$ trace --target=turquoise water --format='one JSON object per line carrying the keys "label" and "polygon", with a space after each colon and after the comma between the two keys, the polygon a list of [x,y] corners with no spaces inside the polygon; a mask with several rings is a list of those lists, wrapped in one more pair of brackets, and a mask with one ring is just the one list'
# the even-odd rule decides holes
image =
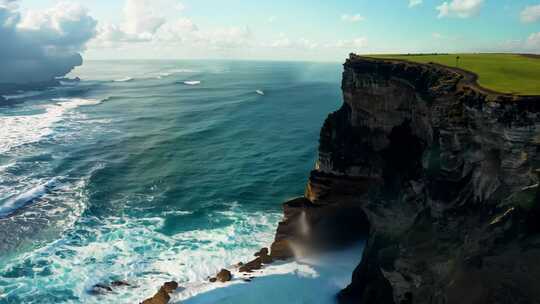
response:
{"label": "turquoise water", "polygon": [[[222,267],[248,259],[255,250],[270,243],[281,214],[281,201],[302,194],[308,174],[314,164],[320,127],[328,113],[338,108],[341,102],[340,82],[341,68],[340,64],[305,63],[196,61],[89,61],[70,76],[82,78],[80,82],[65,82],[60,86],[46,90],[12,95],[0,109],[0,303],[136,303],[144,295],[152,294],[163,281],[174,279],[185,285],[203,281]],[[120,279],[130,282],[134,287],[119,289],[97,297],[89,292],[92,285]],[[184,81],[201,81],[196,85],[185,85]]]}

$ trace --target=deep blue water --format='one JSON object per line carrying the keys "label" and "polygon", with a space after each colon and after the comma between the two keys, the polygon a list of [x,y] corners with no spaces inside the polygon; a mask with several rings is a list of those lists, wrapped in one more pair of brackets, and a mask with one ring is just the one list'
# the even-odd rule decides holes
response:
{"label": "deep blue water", "polygon": [[[82,78],[79,83],[68,83],[44,91],[24,92],[0,106],[0,303],[134,303],[165,280],[176,279],[183,284],[201,281],[224,266],[249,258],[255,250],[270,243],[281,214],[281,201],[303,193],[308,174],[314,164],[320,128],[328,113],[337,109],[341,102],[340,82],[341,68],[340,64],[305,63],[196,61],[89,61],[69,76]],[[123,289],[109,295],[97,297],[87,292],[92,285],[117,279],[126,280],[140,287]],[[200,85],[186,86],[183,81],[201,81]],[[256,90],[264,90],[265,96],[257,95]]]}

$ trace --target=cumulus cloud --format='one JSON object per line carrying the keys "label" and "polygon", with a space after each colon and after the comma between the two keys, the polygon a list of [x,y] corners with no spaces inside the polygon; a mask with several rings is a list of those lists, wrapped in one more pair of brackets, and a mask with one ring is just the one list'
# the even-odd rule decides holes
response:
{"label": "cumulus cloud", "polygon": [[521,13],[521,21],[525,23],[530,23],[535,22],[540,20],[540,4],[537,5],[529,6],[527,6]]}
{"label": "cumulus cloud", "polygon": [[178,46],[185,45],[191,48],[203,48],[215,50],[220,49],[226,49],[249,45],[253,35],[250,29],[245,27],[230,26],[204,30],[199,28],[191,19],[184,17],[180,14],[185,8],[183,4],[175,0],[126,0],[123,11],[123,18],[119,24],[100,24],[98,37],[90,44],[94,48],[100,48],[104,47],[119,48],[129,47],[132,43],[150,43],[156,46]]}
{"label": "cumulus cloud", "polygon": [[345,49],[356,50],[367,47],[367,39],[363,37],[359,37],[354,39],[346,40],[340,40],[333,44],[329,44],[328,47],[334,48]]}
{"label": "cumulus cloud", "polygon": [[17,1],[11,0],[0,0],[0,40],[2,45],[0,49],[0,83],[19,84],[23,83],[46,82],[65,75],[76,66],[82,64],[82,58],[79,53],[84,50],[86,42],[95,36],[96,21],[88,15],[88,11],[80,5],[66,2],[58,2],[54,7],[41,11],[28,11],[23,14],[18,9]]}
{"label": "cumulus cloud", "polygon": [[409,7],[414,7],[422,4],[423,2],[423,0],[409,0]]}
{"label": "cumulus cloud", "polygon": [[282,49],[288,48],[306,50],[315,49],[319,47],[319,44],[311,40],[305,38],[293,39],[288,38],[284,33],[279,34],[279,38],[269,43],[264,43],[261,45],[262,47],[279,48],[284,48]]}
{"label": "cumulus cloud", "polygon": [[482,7],[484,0],[453,0],[450,2],[445,2],[436,8],[439,12],[438,18],[450,17],[468,18],[478,14]]}
{"label": "cumulus cloud", "polygon": [[526,42],[526,49],[529,51],[536,53],[540,53],[540,32],[536,32],[538,33],[534,33],[529,36]]}
{"label": "cumulus cloud", "polygon": [[341,16],[341,20],[346,22],[355,23],[360,22],[365,20],[365,19],[362,15],[358,14],[352,15],[344,14]]}

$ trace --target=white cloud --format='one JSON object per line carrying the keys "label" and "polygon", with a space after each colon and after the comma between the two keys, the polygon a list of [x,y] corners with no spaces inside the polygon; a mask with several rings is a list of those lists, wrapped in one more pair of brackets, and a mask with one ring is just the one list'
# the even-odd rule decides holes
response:
{"label": "white cloud", "polygon": [[357,51],[358,49],[365,48],[367,45],[368,40],[364,37],[359,37],[354,39],[346,40],[340,40],[335,43],[332,44],[328,44],[327,47],[332,48],[344,49],[348,49],[352,51]]}
{"label": "white cloud", "polygon": [[423,2],[423,0],[409,0],[409,7],[414,7],[422,4]]}
{"label": "white cloud", "polygon": [[436,8],[439,12],[438,18],[451,17],[468,18],[478,14],[485,0],[453,0],[450,2],[445,2]]}
{"label": "white cloud", "polygon": [[286,48],[301,49],[305,50],[314,49],[318,48],[320,45],[315,42],[305,38],[294,39],[290,39],[283,33],[279,34],[279,38],[269,43],[262,43],[260,47],[279,48]]}
{"label": "white cloud", "polygon": [[148,34],[154,34],[160,26],[164,24],[166,20],[156,5],[152,5],[154,4],[152,0],[126,0],[123,12],[124,16],[124,22],[122,26],[123,29],[126,33],[135,35]]}
{"label": "white cloud", "polygon": [[521,21],[525,23],[531,23],[540,20],[540,4],[536,5],[530,6],[527,6],[521,13]]}
{"label": "white cloud", "polygon": [[277,17],[275,16],[270,16],[267,20],[268,23],[274,23],[277,19]]}
{"label": "white cloud", "polygon": [[[127,48],[132,44],[138,44],[151,43],[152,47],[167,46],[178,46],[182,45],[192,49],[210,49],[214,50],[235,48],[249,45],[253,37],[251,30],[246,27],[229,26],[204,30],[199,28],[191,19],[182,16],[177,13],[186,9],[182,4],[174,0],[126,0],[123,11],[124,15],[120,25],[108,24],[100,25],[98,37],[91,43],[95,50],[102,47],[115,48]],[[171,12],[170,8],[175,8],[177,12]]]}
{"label": "white cloud", "polygon": [[539,53],[540,53],[540,32],[536,32],[538,33],[534,33],[529,36],[525,44],[527,50],[532,52]]}
{"label": "white cloud", "polygon": [[344,14],[341,17],[341,19],[342,21],[354,23],[364,21],[365,19],[364,17],[359,14],[352,15]]}
{"label": "white cloud", "polygon": [[2,44],[0,51],[0,83],[45,82],[66,74],[74,67],[82,63],[82,58],[79,52],[83,51],[87,42],[95,35],[96,21],[88,15],[88,11],[78,4],[65,2],[57,2],[55,6],[42,11],[29,10],[22,14],[18,11],[17,1],[9,0],[0,1],[0,40]]}
{"label": "white cloud", "polygon": [[236,48],[244,46],[249,46],[253,38],[253,34],[249,28],[245,27],[236,27],[227,27],[219,28],[207,31],[198,31],[195,36],[197,39],[193,42],[197,42],[212,49],[225,49]]}
{"label": "white cloud", "polygon": [[198,31],[198,27],[189,19],[185,18],[181,18],[173,21],[167,22],[160,27],[156,32],[154,37],[156,40],[167,41],[180,41],[184,40],[193,33]]}
{"label": "white cloud", "polygon": [[432,37],[436,39],[441,39],[445,37],[441,34],[436,32],[434,33],[432,33]]}

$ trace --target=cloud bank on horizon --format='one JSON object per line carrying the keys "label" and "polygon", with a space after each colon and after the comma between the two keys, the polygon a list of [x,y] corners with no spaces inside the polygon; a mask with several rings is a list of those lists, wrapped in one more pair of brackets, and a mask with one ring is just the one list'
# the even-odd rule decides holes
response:
{"label": "cloud bank on horizon", "polygon": [[0,52],[0,83],[8,83],[13,84],[47,82],[52,80],[56,77],[64,76],[76,66],[82,64],[82,58],[80,52],[84,51],[86,43],[95,36],[97,21],[88,15],[88,11],[78,4],[66,2],[59,2],[51,8],[40,11],[29,10],[24,13],[19,12],[19,0],[0,0],[0,39],[1,43]]}
{"label": "cloud bank on horizon", "polygon": [[350,52],[365,53],[462,52],[517,52],[540,53],[540,0],[401,0],[397,1],[337,0],[330,4],[305,0],[276,0],[271,3],[242,0],[231,3],[209,0],[124,0],[120,1],[98,0],[82,2],[75,0],[0,0],[0,83],[44,82],[64,75],[82,63],[82,52],[86,58],[101,59],[184,58],[340,60]]}

